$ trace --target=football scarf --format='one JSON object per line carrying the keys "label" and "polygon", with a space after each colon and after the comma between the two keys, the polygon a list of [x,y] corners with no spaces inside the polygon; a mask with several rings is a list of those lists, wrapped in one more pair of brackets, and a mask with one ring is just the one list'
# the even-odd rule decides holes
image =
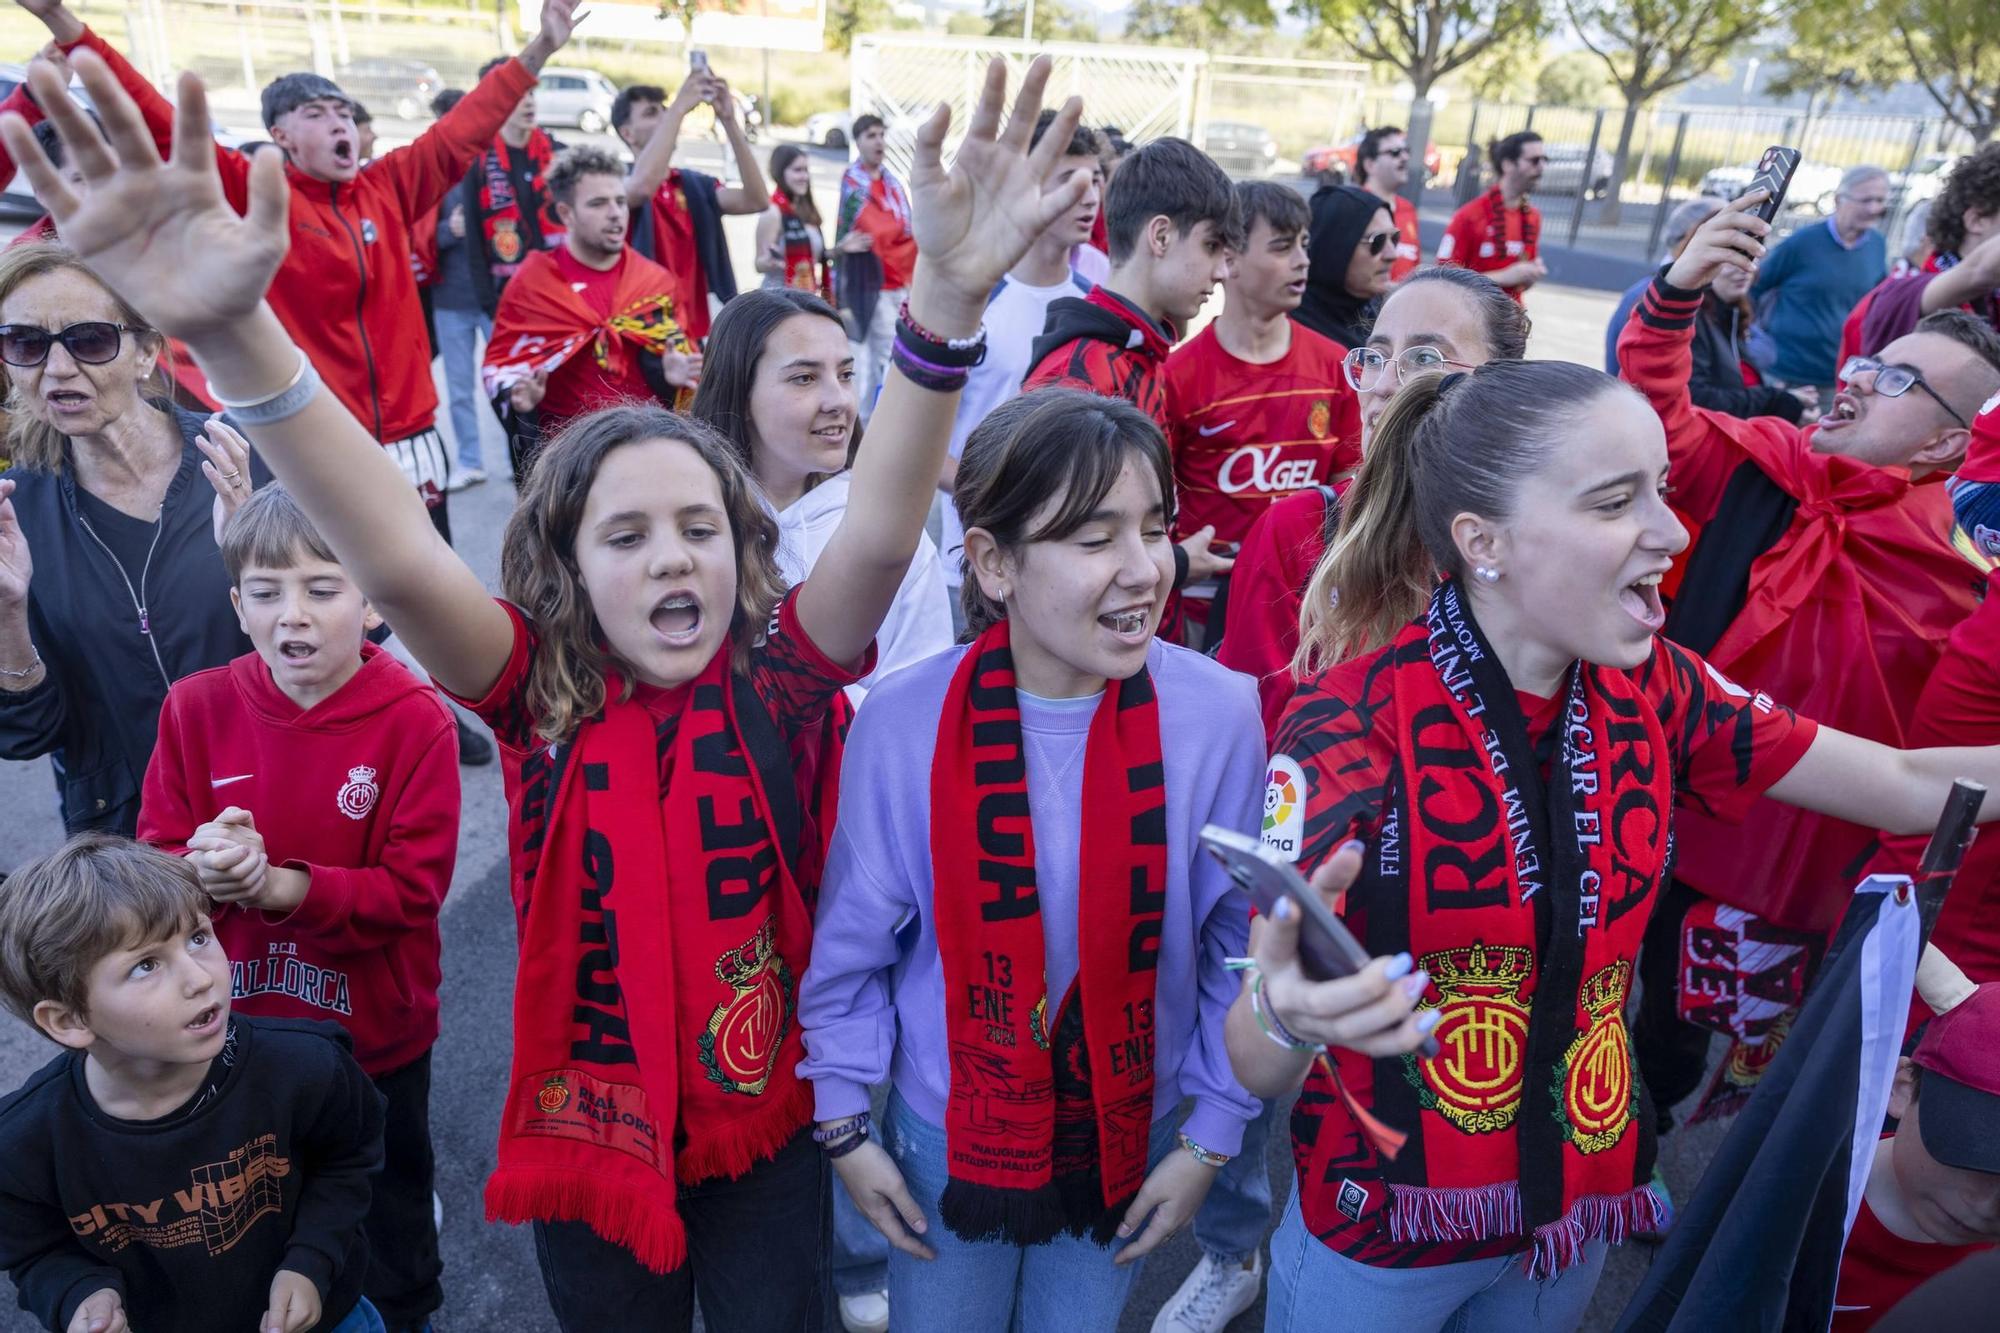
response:
{"label": "football scarf", "polygon": [[794,1017],[796,984],[808,957],[812,921],[783,854],[783,818],[799,815],[783,750],[747,682],[729,675],[727,643],[691,685],[672,740],[671,777],[662,800],[657,733],[649,712],[608,679],[603,714],[584,725],[558,762],[554,802],[523,924],[514,1009],[514,1052],[494,1174],[484,1192],[489,1221],[578,1220],[659,1273],[686,1261],[686,1236],[675,1206],[676,1185],[743,1173],[791,1140],[810,1118],[811,1093],[794,1073],[804,1050]]}
{"label": "football scarf", "polygon": [[930,782],[934,915],[945,986],[951,1081],[946,1117],[949,1179],[940,1204],[945,1224],[964,1238],[1031,1246],[1068,1233],[1108,1243],[1146,1172],[1154,1090],[1154,993],[1166,887],[1165,795],[1157,697],[1148,673],[1108,683],[1086,739],[1082,793],[1077,977],[1051,1015],[1036,880],[1035,845],[1008,623],[1003,620],[979,635],[956,668],[944,700]]}
{"label": "football scarf", "polygon": [[[623,377],[635,355],[697,350],[674,318],[674,280],[665,269],[628,249],[622,256],[609,318],[600,316],[566,281],[553,255],[540,251],[525,261],[501,300],[481,370],[486,394],[494,398],[537,372],[551,373],[586,348],[606,373]],[[679,388],[671,408],[684,411],[692,403],[693,388]]]}
{"label": "football scarf", "polygon": [[537,248],[552,248],[561,242],[563,230],[547,200],[544,182],[555,152],[546,132],[534,129],[524,149],[533,167],[533,198],[526,203],[537,212],[533,219],[526,218],[509,173],[510,152],[505,140],[497,136],[478,161],[479,215],[490,271],[496,280],[512,279],[530,252]]}
{"label": "football scarf", "polygon": [[[1618,1240],[1661,1221],[1661,1202],[1648,1186],[1655,1151],[1623,1014],[1648,913],[1607,911],[1611,902],[1650,902],[1669,858],[1673,776],[1667,735],[1636,682],[1625,672],[1577,664],[1569,673],[1546,783],[1515,690],[1452,579],[1438,586],[1425,617],[1405,629],[1386,653],[1394,715],[1375,720],[1396,730],[1398,754],[1376,838],[1351,901],[1363,912],[1370,953],[1410,952],[1433,982],[1419,1008],[1440,1010],[1435,1058],[1404,1055],[1373,1064],[1373,1109],[1386,1123],[1412,1131],[1400,1155],[1378,1162],[1389,1192],[1386,1224],[1397,1244],[1526,1236],[1529,1272],[1542,1277],[1578,1262],[1588,1239]],[[1305,1221],[1318,1233],[1341,1224],[1342,1168],[1332,1161],[1336,1133],[1300,1147]],[[1334,1052],[1344,1075],[1367,1074],[1366,1056]]]}
{"label": "football scarf", "polygon": [[784,286],[812,293],[831,302],[831,283],[825,258],[815,256],[812,231],[797,213],[792,200],[782,187],[773,191],[772,201],[779,212]]}
{"label": "football scarf", "polygon": [[1519,255],[1509,254],[1507,247],[1507,208],[1501,188],[1496,184],[1488,189],[1481,200],[1485,215],[1487,240],[1492,245],[1492,254],[1504,264],[1536,255],[1540,221],[1539,212],[1524,199],[1516,210],[1520,218],[1522,250]]}

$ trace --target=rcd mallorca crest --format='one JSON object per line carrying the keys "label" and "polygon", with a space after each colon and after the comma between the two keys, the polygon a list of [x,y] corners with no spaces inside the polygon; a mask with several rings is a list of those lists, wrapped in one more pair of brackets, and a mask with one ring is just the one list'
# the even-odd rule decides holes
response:
{"label": "rcd mallorca crest", "polygon": [[379,788],[375,780],[377,773],[371,766],[359,765],[349,770],[347,782],[337,792],[336,803],[341,813],[352,819],[359,820],[367,816],[374,806],[379,796]]}

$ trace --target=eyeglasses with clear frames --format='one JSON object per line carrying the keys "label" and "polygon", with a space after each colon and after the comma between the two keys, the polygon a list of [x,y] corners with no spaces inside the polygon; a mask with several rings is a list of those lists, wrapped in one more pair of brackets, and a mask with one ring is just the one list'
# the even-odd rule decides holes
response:
{"label": "eyeglasses with clear frames", "polygon": [[1395,366],[1394,386],[1398,389],[1412,376],[1448,369],[1473,370],[1472,364],[1447,357],[1440,348],[1420,345],[1408,348],[1392,360],[1373,348],[1359,347],[1348,352],[1342,363],[1345,379],[1356,392],[1370,392],[1377,387],[1389,366]]}
{"label": "eyeglasses with clear frames", "polygon": [[1872,372],[1875,376],[1872,388],[1874,393],[1890,398],[1900,397],[1913,386],[1919,388],[1934,401],[1961,427],[1969,427],[1970,423],[1946,402],[1915,368],[1900,364],[1885,364],[1871,357],[1856,355],[1849,358],[1841,367],[1840,380],[1849,383],[1858,375]]}

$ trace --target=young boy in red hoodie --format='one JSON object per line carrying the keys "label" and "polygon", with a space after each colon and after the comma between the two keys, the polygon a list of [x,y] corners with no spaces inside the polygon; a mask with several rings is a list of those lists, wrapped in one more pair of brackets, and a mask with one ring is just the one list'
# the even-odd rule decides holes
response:
{"label": "young boy in red hoodie", "polygon": [[455,865],[460,799],[454,721],[432,689],[364,636],[375,615],[292,498],[274,485],[255,492],[226,523],[221,545],[239,618],[256,651],[175,683],[162,707],[158,743],[146,776],[138,832],[142,840],[187,856],[215,905],[215,928],[230,960],[232,1001],[242,1014],[335,1020],[353,1036],[356,1058],[387,1101],[383,1167],[365,1225],[373,1255],[364,1289],[391,1329],[423,1329],[442,1300],[432,1197],[434,1166],[428,1123],[430,1053],[438,1035],[439,911]]}

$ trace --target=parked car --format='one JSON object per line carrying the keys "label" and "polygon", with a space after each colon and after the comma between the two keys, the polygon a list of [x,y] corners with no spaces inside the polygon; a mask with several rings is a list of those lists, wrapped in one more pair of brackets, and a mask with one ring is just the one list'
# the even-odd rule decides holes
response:
{"label": "parked car", "polygon": [[536,124],[541,125],[572,126],[587,134],[602,133],[609,127],[612,105],[618,90],[608,78],[594,70],[572,67],[549,66],[542,70],[536,92]]}
{"label": "parked car", "polygon": [[807,118],[804,128],[807,145],[834,149],[845,149],[849,143],[851,128],[854,117],[852,112],[844,110],[815,113]]}
{"label": "parked car", "polygon": [[436,67],[420,60],[380,57],[365,57],[338,68],[333,77],[343,92],[366,105],[372,114],[410,120],[429,118],[431,99],[446,86]]}
{"label": "parked car", "polygon": [[1608,194],[1613,166],[1613,155],[1601,148],[1595,150],[1587,174],[1585,170],[1586,146],[1545,143],[1546,161],[1542,177],[1536,189],[1538,193],[1548,195],[1575,195],[1581,190],[1588,199],[1596,199]]}
{"label": "parked car", "polygon": [[[1803,160],[1795,171],[1786,196],[1785,211],[1802,210],[1821,216],[1830,215],[1834,210],[1836,190],[1844,168]],[[1700,192],[1731,201],[1747,190],[1756,173],[1758,163],[1752,162],[1712,169],[1702,177]]]}
{"label": "parked car", "polygon": [[1254,124],[1231,121],[1211,121],[1206,128],[1200,147],[1225,171],[1234,176],[1261,176],[1270,174],[1277,157],[1277,145],[1268,131]]}
{"label": "parked car", "polygon": [[[1354,178],[1359,144],[1366,131],[1361,131],[1339,144],[1323,145],[1308,149],[1302,161],[1301,174],[1323,185],[1346,183]],[[1436,141],[1427,143],[1424,158],[1425,181],[1434,177],[1441,168],[1441,153]]]}

